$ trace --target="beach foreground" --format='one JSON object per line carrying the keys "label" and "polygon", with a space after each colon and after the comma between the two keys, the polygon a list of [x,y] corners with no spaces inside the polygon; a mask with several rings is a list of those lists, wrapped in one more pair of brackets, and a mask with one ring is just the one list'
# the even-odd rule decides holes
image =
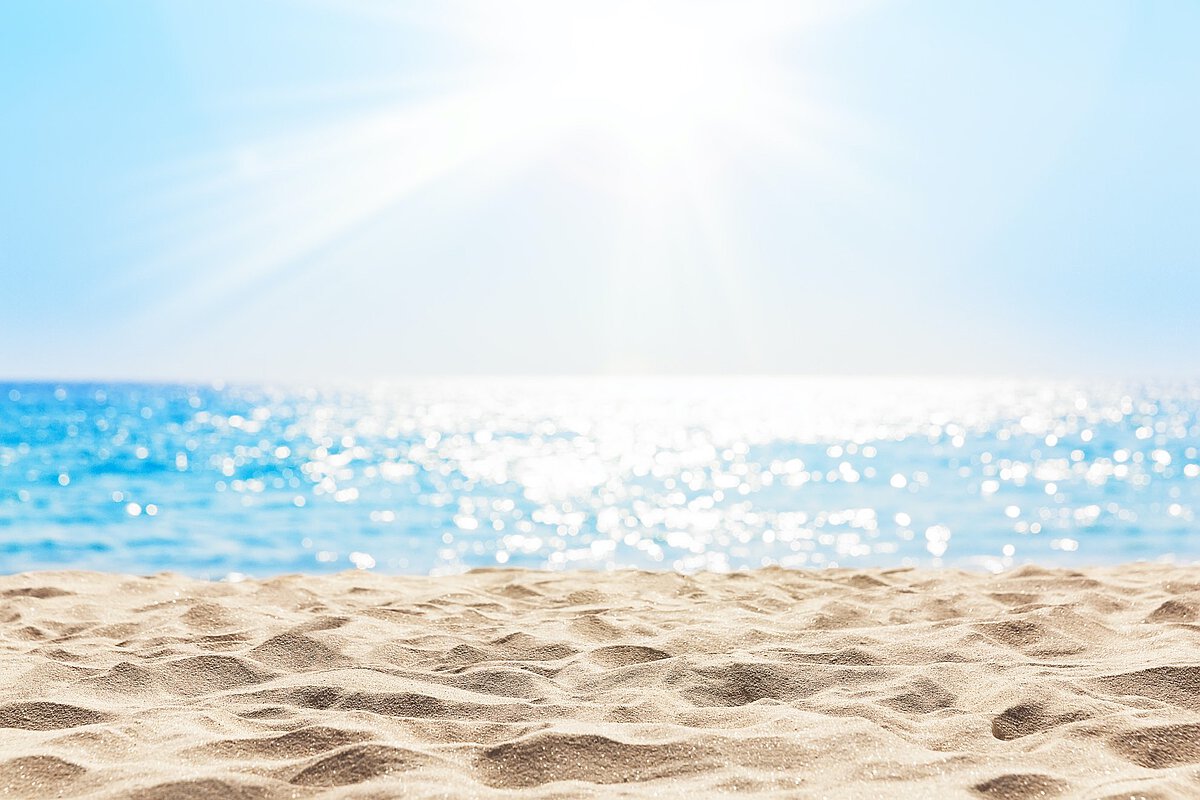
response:
{"label": "beach foreground", "polygon": [[99,796],[148,798],[717,796],[733,794],[786,797],[1183,798],[1200,794],[1200,569],[1136,565],[1074,572],[1025,567],[1000,576],[947,571],[764,571],[690,576],[640,572],[578,573],[490,570],[449,577],[388,577],[361,572],[215,584],[166,574],[147,578],[80,572],[31,573],[0,578],[0,796]]}

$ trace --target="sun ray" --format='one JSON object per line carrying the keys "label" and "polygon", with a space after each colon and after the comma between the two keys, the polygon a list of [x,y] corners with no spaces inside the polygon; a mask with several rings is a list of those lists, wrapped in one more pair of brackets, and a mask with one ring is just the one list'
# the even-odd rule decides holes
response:
{"label": "sun ray", "polygon": [[[829,183],[854,183],[853,171],[840,165],[832,145],[844,123],[832,110],[813,105],[783,57],[789,35],[841,13],[835,4],[638,2],[568,3],[545,0],[515,0],[506,3],[452,2],[437,8],[363,3],[345,7],[388,24],[439,28],[461,55],[451,74],[399,75],[394,81],[455,87],[414,96],[344,120],[256,143],[239,143],[220,154],[181,165],[155,197],[155,207],[174,209],[169,244],[144,270],[193,280],[167,280],[172,292],[153,308],[153,321],[216,311],[223,299],[282,274],[382,216],[394,213],[420,190],[465,174],[512,174],[550,160],[559,178],[604,198],[628,218],[612,245],[614,295],[666,270],[692,270],[729,302],[730,326],[750,330],[733,257],[737,232],[729,229],[727,180],[748,158],[789,160]],[[393,76],[383,76],[371,86],[387,87]]]}

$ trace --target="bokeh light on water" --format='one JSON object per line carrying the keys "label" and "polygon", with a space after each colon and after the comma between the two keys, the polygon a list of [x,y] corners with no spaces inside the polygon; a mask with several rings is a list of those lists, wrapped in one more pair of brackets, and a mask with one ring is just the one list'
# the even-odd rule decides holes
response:
{"label": "bokeh light on water", "polygon": [[187,385],[0,384],[0,563],[4,572],[68,567],[144,572],[168,569],[208,577],[363,569],[432,574],[478,567],[735,569],[773,564],[796,567],[932,564],[995,569],[1018,563],[1085,564],[1148,559],[1200,560],[1194,517],[1200,498],[1200,386],[1105,385],[872,379],[458,379],[322,389]]}

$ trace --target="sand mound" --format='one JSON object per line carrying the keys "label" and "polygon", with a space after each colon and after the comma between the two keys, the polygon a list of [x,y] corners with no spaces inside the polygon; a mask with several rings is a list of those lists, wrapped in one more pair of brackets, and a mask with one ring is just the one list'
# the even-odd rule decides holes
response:
{"label": "sand mound", "polygon": [[392,578],[363,573],[224,584],[161,575],[143,579],[81,572],[0,577],[0,795],[15,797],[253,798],[358,797],[659,797],[753,795],[766,797],[1183,798],[1200,796],[1200,585],[1193,569],[1141,565],[1076,572],[1027,567],[1000,576],[906,570],[794,572],[779,570],[700,576],[630,572],[591,574],[486,570],[448,578]]}

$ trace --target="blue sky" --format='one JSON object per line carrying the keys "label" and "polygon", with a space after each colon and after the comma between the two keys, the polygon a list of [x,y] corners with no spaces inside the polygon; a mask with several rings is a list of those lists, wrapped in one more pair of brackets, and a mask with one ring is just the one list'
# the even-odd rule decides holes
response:
{"label": "blue sky", "polygon": [[475,2],[39,2],[7,3],[0,24],[0,286],[0,376],[9,378],[252,379],[372,378],[434,373],[908,373],[1196,377],[1200,372],[1200,152],[1200,3],[1093,2],[627,3]]}

